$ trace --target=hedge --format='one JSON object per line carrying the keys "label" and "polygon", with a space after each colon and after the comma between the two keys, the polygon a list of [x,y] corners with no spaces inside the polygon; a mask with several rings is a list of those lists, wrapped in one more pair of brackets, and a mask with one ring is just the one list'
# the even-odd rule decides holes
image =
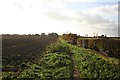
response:
{"label": "hedge", "polygon": [[78,38],[77,41],[77,45],[85,48],[89,48],[94,50],[102,52],[104,55],[112,57],[120,58],[120,40],[116,39],[105,39],[107,38],[94,39],[90,38],[92,39],[83,38],[85,39],[81,38]]}

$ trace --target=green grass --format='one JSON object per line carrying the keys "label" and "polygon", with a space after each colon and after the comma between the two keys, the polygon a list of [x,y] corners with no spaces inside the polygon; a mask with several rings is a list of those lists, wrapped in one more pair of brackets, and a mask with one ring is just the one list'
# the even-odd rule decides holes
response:
{"label": "green grass", "polygon": [[45,55],[44,55],[42,59],[41,58],[41,63],[39,64],[33,64],[30,68],[23,71],[18,77],[19,78],[37,78],[41,79],[50,78],[70,78],[72,77],[71,72],[72,74],[71,69],[71,61],[69,57],[69,56],[64,53],[56,54],[58,53],[50,53]]}
{"label": "green grass", "polygon": [[109,58],[102,55],[95,51],[89,49],[79,48],[76,46],[74,46],[70,44],[68,44],[68,45],[73,53],[73,55],[77,64],[77,67],[79,71],[79,78],[95,78],[97,79],[102,78],[106,78],[110,79],[115,78],[120,78],[120,63],[118,59],[113,58]]}
{"label": "green grass", "polygon": [[72,65],[70,57],[68,54],[69,50],[68,50],[67,46],[61,43],[57,43],[57,44],[52,45],[47,48],[47,51],[45,55],[44,54],[42,58],[39,62],[39,64],[35,65],[37,64],[32,65],[30,68],[30,69],[24,71],[20,74],[18,78],[38,78],[42,79],[49,78],[72,78],[72,70],[71,63]]}

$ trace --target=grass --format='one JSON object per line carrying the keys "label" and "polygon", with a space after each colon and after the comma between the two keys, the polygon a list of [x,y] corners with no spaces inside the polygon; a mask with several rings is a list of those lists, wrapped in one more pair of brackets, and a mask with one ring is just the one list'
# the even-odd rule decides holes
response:
{"label": "grass", "polygon": [[79,78],[94,78],[98,79],[102,78],[106,78],[110,79],[115,78],[120,78],[120,66],[119,68],[120,64],[120,61],[117,59],[113,58],[109,58],[102,55],[95,51],[88,49],[80,48],[76,46],[74,46],[70,44],[68,44],[68,45],[73,53],[73,57],[74,55],[75,60],[77,63],[77,67],[80,73]]}
{"label": "grass", "polygon": [[30,67],[30,69],[24,71],[17,77],[20,78],[38,78],[42,79],[51,78],[72,78],[72,73],[71,68],[72,70],[71,64],[71,60],[69,55],[68,54],[69,52],[67,51],[69,51],[67,47],[66,46],[66,45],[59,43],[57,43],[57,44],[49,46],[47,49],[47,51],[45,55],[44,54],[42,58],[39,62],[39,64],[35,64]]}

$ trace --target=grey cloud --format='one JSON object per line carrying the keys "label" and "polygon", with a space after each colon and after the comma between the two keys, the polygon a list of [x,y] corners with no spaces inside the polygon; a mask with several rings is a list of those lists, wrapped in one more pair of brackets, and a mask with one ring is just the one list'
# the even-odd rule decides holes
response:
{"label": "grey cloud", "polygon": [[[90,28],[92,28],[96,29],[96,31],[108,34],[109,35],[117,35],[118,33],[117,34],[118,27],[116,23],[114,22],[116,21],[112,21],[109,19],[105,19],[104,17],[95,15],[94,17],[92,16],[90,16],[84,20],[86,20],[86,24],[87,22],[90,26]],[[94,25],[96,26],[93,26]],[[99,25],[99,26],[98,27],[98,25]]]}
{"label": "grey cloud", "polygon": [[[66,21],[73,21],[73,20],[79,23],[82,23],[83,21],[87,23],[87,24],[94,25],[99,25],[102,27],[99,27],[104,29],[105,28],[112,28],[110,29],[114,28],[115,25],[116,27],[115,21],[111,20],[107,18],[104,18],[104,16],[95,14],[94,15],[88,14],[90,13],[85,14],[81,12],[76,13],[77,17],[77,18],[69,16],[61,15],[60,13],[52,12],[48,12],[47,15],[48,16],[51,18],[55,20]],[[99,28],[98,26],[97,28]]]}
{"label": "grey cloud", "polygon": [[65,16],[60,14],[56,12],[49,12],[45,14],[47,15],[47,16],[55,20],[59,20],[63,21],[67,20],[71,20],[75,19],[69,16]]}
{"label": "grey cloud", "polygon": [[[77,12],[73,10],[73,14],[74,12],[75,16],[70,16],[62,15],[60,11],[58,12],[47,12],[47,13],[46,15],[55,20],[66,21],[68,21],[70,24],[72,20],[73,21],[76,22],[73,24],[85,22],[86,24],[91,25],[87,27],[92,28],[99,32],[101,32],[111,35],[116,35],[118,34],[117,30],[118,30],[117,22],[114,21],[114,19],[113,21],[111,17],[116,16],[118,16],[114,14],[116,14],[116,10],[117,10],[116,6],[112,6],[111,9],[112,10],[108,10],[111,8],[109,7],[105,7],[105,8],[103,7],[96,11],[98,11],[99,12],[92,13],[90,10],[86,11],[77,11]],[[106,17],[105,14],[104,16],[103,14],[104,13],[110,14],[109,13],[111,14]],[[103,13],[99,13],[101,11],[103,11]],[[112,11],[113,9],[113,13]],[[78,26],[80,26],[79,24]],[[84,27],[86,27],[85,25]]]}

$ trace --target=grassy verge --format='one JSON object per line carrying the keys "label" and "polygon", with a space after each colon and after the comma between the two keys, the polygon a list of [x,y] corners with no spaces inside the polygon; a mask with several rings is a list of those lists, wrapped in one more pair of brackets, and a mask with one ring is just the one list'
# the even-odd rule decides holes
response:
{"label": "grassy verge", "polygon": [[109,79],[118,78],[119,80],[120,76],[120,61],[117,59],[113,58],[109,58],[102,55],[95,51],[88,49],[80,48],[76,46],[69,44],[68,45],[69,47],[73,53],[73,57],[74,57],[77,64],[77,67],[80,73],[79,78],[94,78],[98,79],[103,78],[107,78]]}

